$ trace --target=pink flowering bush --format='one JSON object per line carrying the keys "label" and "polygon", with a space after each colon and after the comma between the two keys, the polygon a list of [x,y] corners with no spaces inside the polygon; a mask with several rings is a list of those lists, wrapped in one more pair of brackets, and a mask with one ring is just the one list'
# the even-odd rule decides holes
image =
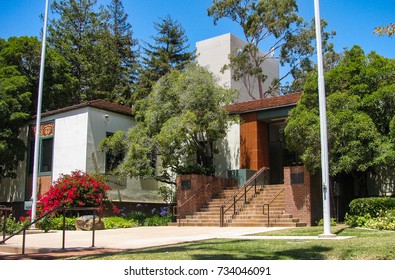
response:
{"label": "pink flowering bush", "polygon": [[99,176],[90,174],[78,170],[73,172],[69,175],[63,175],[50,187],[49,191],[39,198],[37,205],[37,212],[40,216],[47,212],[52,210],[60,206],[69,207],[98,207],[102,210],[104,210],[105,204],[108,200],[107,192],[111,189],[109,186],[105,184],[103,178]]}

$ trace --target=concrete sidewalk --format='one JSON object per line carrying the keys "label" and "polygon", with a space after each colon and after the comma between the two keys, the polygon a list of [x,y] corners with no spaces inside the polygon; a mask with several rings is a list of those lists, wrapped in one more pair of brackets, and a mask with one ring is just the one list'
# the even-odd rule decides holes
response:
{"label": "concrete sidewalk", "polygon": [[[163,227],[141,227],[122,229],[112,229],[95,231],[95,245],[92,249],[92,231],[66,231],[65,238],[65,251],[88,251],[93,249],[118,250],[129,250],[160,246],[218,238],[245,239],[318,239],[314,236],[309,237],[287,236],[289,237],[276,236],[248,236],[248,235],[270,231],[283,229],[274,227],[269,228],[265,227],[184,227],[165,226]],[[62,251],[62,231],[54,231],[46,233],[26,234],[26,241],[25,254],[32,254],[54,252]],[[4,245],[0,245],[0,258],[6,254],[20,254],[22,249],[22,234],[9,239]],[[342,239],[345,237],[337,237],[334,239]]]}
{"label": "concrete sidewalk", "polygon": [[[270,230],[275,230],[280,228],[269,228],[261,227],[257,228],[207,227],[181,227],[166,226],[162,227],[140,227],[120,229],[99,230],[95,231],[95,248],[118,249],[127,250],[175,244],[179,243],[203,240],[215,238],[227,238],[258,233]],[[58,250],[62,248],[62,241],[63,231],[53,231],[46,233],[26,234],[25,253],[40,253]],[[92,231],[66,231],[65,236],[65,249],[90,248],[92,244]],[[0,245],[0,252],[21,253],[22,243],[22,234],[9,239],[4,245]]]}

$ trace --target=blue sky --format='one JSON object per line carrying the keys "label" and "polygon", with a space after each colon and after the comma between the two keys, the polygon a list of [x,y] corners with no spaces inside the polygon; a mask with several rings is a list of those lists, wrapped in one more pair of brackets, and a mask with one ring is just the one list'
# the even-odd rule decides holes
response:
{"label": "blue sky", "polygon": [[[328,30],[334,30],[338,33],[333,40],[336,50],[340,51],[345,47],[351,47],[356,44],[361,46],[367,52],[374,51],[386,57],[395,58],[395,38],[379,37],[373,34],[374,27],[395,22],[395,0],[320,0],[321,17],[329,23]],[[207,16],[206,10],[211,4],[211,0],[124,0],[123,4],[134,32],[135,38],[141,41],[149,41],[149,37],[155,34],[152,23],[165,16],[170,15],[182,24],[190,41],[191,49],[195,49],[195,42],[230,32],[242,38],[241,28],[227,19],[220,20],[218,25],[214,26],[211,18]],[[45,0],[0,0],[0,37],[6,39],[12,36],[40,36],[40,30],[42,26],[42,21],[39,16],[44,13]],[[314,0],[298,0],[300,15],[310,21],[314,16]],[[97,0],[106,5],[110,0]]]}

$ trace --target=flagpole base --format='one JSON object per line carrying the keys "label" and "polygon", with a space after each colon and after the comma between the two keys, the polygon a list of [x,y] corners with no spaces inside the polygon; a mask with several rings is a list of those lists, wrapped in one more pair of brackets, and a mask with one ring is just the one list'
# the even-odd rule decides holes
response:
{"label": "flagpole base", "polygon": [[318,235],[318,238],[321,239],[328,239],[335,238],[338,236],[335,234],[330,234],[332,233],[326,234],[325,233],[323,234]]}

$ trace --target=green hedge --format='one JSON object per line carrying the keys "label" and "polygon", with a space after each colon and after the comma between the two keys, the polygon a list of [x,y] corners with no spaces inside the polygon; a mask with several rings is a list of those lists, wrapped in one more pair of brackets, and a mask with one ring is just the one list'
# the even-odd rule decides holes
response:
{"label": "green hedge", "polygon": [[[63,217],[46,217],[37,223],[39,229],[41,229],[47,232],[50,230],[62,230],[63,228]],[[65,229],[68,230],[76,230],[75,223],[76,218],[66,217],[65,222]]]}
{"label": "green hedge", "polygon": [[128,228],[139,226],[138,225],[138,224],[135,220],[122,217],[104,217],[106,218],[102,218],[103,224],[104,222],[105,229]]}
{"label": "green hedge", "polygon": [[360,198],[352,200],[349,205],[350,209],[349,211],[349,215],[356,216],[364,216],[368,215],[373,218],[379,217],[383,211],[395,209],[395,198],[391,197],[371,197],[367,198]]}
{"label": "green hedge", "polygon": [[[8,216],[6,222],[6,235],[11,234],[23,228],[24,224],[15,220],[12,216]],[[1,216],[0,221],[0,234],[2,234],[3,233],[4,217],[5,216]]]}
{"label": "green hedge", "polygon": [[345,220],[346,224],[356,227],[365,227],[377,229],[382,230],[395,230],[395,198],[385,197],[372,197],[368,198],[361,198],[350,201],[350,209],[349,213],[346,213]]}

